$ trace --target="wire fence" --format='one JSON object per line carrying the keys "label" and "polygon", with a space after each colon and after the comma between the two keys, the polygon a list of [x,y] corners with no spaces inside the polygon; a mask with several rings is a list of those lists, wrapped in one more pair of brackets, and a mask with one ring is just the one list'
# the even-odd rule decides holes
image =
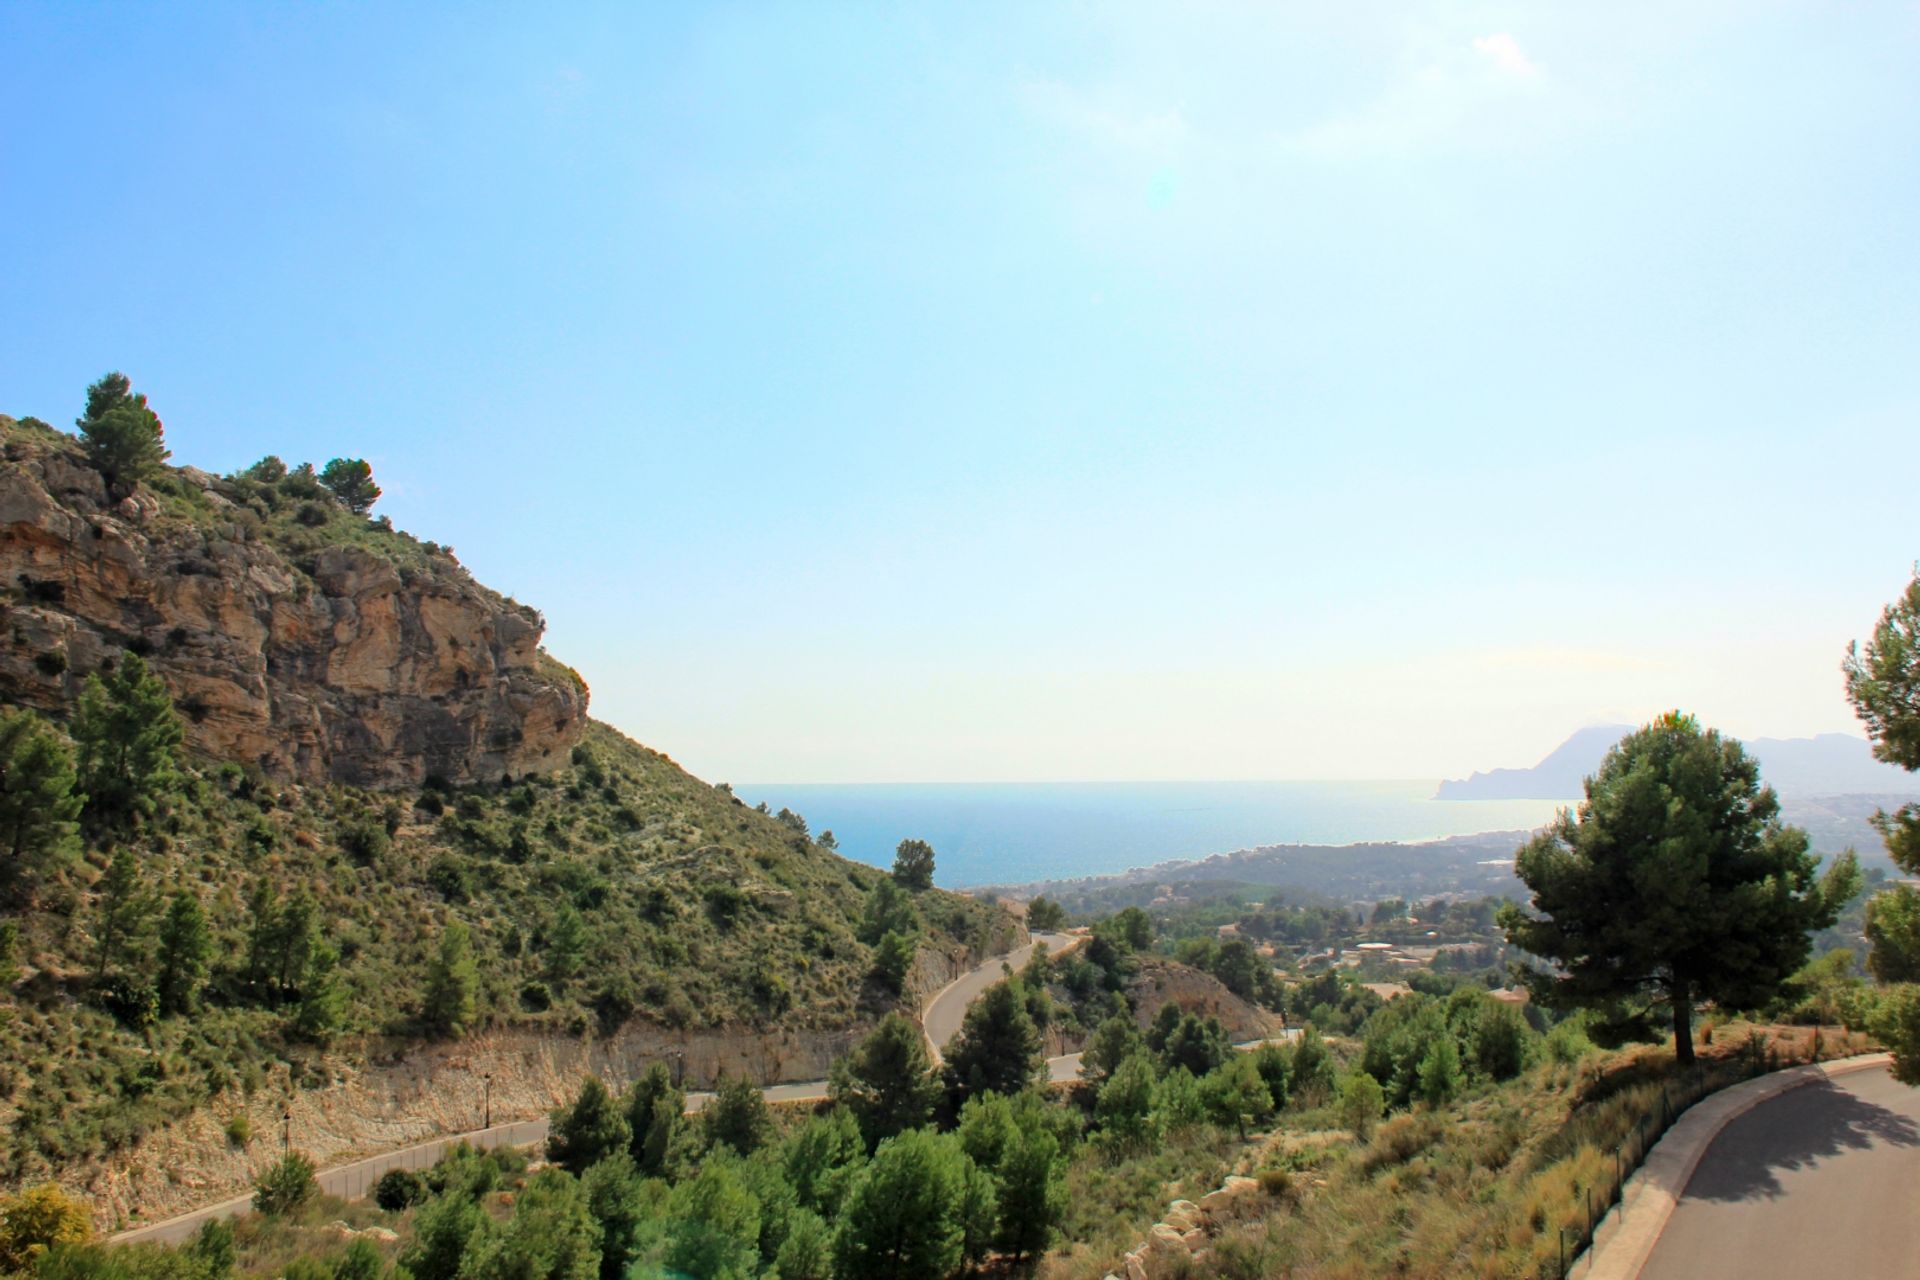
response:
{"label": "wire fence", "polygon": [[[1609,1167],[1597,1183],[1575,1186],[1574,1220],[1558,1227],[1557,1256],[1546,1261],[1537,1272],[1541,1280],[1570,1280],[1595,1243],[1596,1234],[1609,1211],[1621,1203],[1627,1182],[1641,1166],[1652,1148],[1688,1109],[1699,1101],[1730,1086],[1790,1066],[1821,1061],[1824,1055],[1821,1037],[1817,1030],[1811,1038],[1809,1056],[1783,1058],[1758,1035],[1750,1036],[1738,1054],[1695,1065],[1686,1072],[1663,1083],[1655,1102],[1611,1149]],[[1840,1054],[1853,1051],[1844,1035],[1837,1046]]]}

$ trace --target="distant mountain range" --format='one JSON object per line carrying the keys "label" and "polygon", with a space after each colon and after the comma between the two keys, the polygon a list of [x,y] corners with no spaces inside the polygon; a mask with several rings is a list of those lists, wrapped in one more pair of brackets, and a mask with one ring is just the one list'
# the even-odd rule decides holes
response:
{"label": "distant mountain range", "polygon": [[[1808,738],[1750,740],[1744,746],[1760,762],[1762,777],[1784,797],[1855,795],[1920,795],[1920,776],[1873,759],[1867,739],[1831,732]],[[1584,779],[1596,772],[1608,749],[1632,730],[1632,726],[1611,725],[1582,728],[1532,768],[1503,768],[1441,783],[1435,798],[1443,800],[1530,799],[1579,799]]]}

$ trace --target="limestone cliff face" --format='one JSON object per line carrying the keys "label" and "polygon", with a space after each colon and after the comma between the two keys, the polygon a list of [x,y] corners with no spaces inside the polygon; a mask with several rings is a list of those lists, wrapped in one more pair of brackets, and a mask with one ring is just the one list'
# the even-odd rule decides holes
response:
{"label": "limestone cliff face", "polygon": [[[116,503],[77,451],[7,424],[0,468],[0,697],[60,713],[70,706],[80,680],[127,650],[142,653],[167,684],[184,716],[189,745],[217,758],[255,764],[278,776],[379,787],[415,785],[435,773],[457,783],[558,768],[586,727],[587,692],[576,676],[539,652],[540,616],[481,587],[444,552],[372,527],[322,498],[316,519],[348,533],[331,546],[317,533],[299,548],[277,545],[276,529],[217,479],[191,469],[170,472],[155,485]],[[377,554],[383,538],[408,556]]]}

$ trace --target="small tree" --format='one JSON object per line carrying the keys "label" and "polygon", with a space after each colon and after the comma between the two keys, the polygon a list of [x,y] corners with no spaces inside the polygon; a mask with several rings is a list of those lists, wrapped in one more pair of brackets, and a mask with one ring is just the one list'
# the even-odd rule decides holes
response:
{"label": "small tree", "polygon": [[998,1248],[1011,1255],[1015,1268],[1046,1251],[1066,1208],[1064,1165],[1056,1138],[1042,1129],[1022,1133],[1006,1150],[997,1171],[999,1224],[995,1242]]}
{"label": "small tree", "polygon": [[71,726],[77,746],[80,789],[87,795],[87,811],[114,820],[152,812],[157,799],[174,784],[176,776],[176,753],[185,733],[165,687],[138,654],[127,653],[104,681],[95,673],[85,679]]}
{"label": "small tree", "polygon": [[1206,1076],[1226,1061],[1232,1050],[1225,1029],[1216,1018],[1183,1011],[1163,1041],[1159,1051],[1164,1068],[1183,1067],[1197,1078]]}
{"label": "small tree", "polygon": [[1370,1137],[1372,1130],[1385,1108],[1385,1097],[1381,1085],[1367,1072],[1356,1069],[1341,1079],[1338,1091],[1337,1110],[1342,1122],[1362,1141]]}
{"label": "small tree", "polygon": [[1274,1101],[1250,1056],[1235,1054],[1201,1081],[1202,1099],[1211,1119],[1218,1125],[1234,1128],[1243,1141],[1246,1137],[1248,1124],[1271,1113]]}
{"label": "small tree", "polygon": [[598,1076],[588,1076],[571,1106],[557,1108],[551,1115],[546,1149],[549,1160],[577,1175],[617,1151],[625,1150],[632,1137],[626,1119]]}
{"label": "small tree", "polygon": [[1082,1053],[1081,1068],[1082,1077],[1097,1086],[1107,1080],[1120,1065],[1143,1048],[1143,1040],[1133,1018],[1125,1014],[1116,1014],[1099,1024]]}
{"label": "small tree", "polygon": [[889,932],[911,937],[918,931],[918,921],[909,897],[892,878],[884,878],[878,881],[868,896],[857,935],[861,941],[870,945],[878,945]]}
{"label": "small tree", "polygon": [[672,1223],[662,1261],[669,1270],[704,1280],[752,1280],[760,1262],[761,1205],[740,1177],[737,1161],[725,1158],[706,1160],[697,1175],[675,1186],[667,1205],[667,1216]]}
{"label": "small tree", "polygon": [[786,1142],[781,1160],[784,1178],[794,1190],[798,1205],[830,1221],[838,1217],[847,1186],[866,1161],[866,1149],[855,1118],[845,1107],[836,1107],[826,1114],[810,1117]]}
{"label": "small tree", "polygon": [[1026,920],[1029,930],[1036,932],[1054,932],[1063,927],[1066,917],[1065,909],[1058,903],[1041,895],[1029,902],[1026,913]]}
{"label": "small tree", "polygon": [[916,949],[913,936],[888,930],[875,946],[871,972],[877,982],[895,997],[905,993],[907,979],[913,963]]}
{"label": "small tree", "polygon": [[34,886],[72,856],[79,815],[87,797],[74,793],[77,777],[72,753],[60,738],[34,711],[0,711],[0,895],[14,902],[30,902]]}
{"label": "small tree", "polygon": [[919,1277],[943,1277],[955,1270],[962,1258],[964,1227],[958,1216],[965,1181],[959,1152],[946,1140],[926,1129],[910,1131],[884,1142],[849,1190],[835,1244],[835,1273],[839,1280],[912,1280]]}
{"label": "small tree", "polygon": [[600,1232],[591,1214],[586,1193],[580,1181],[551,1168],[535,1174],[515,1198],[513,1215],[502,1224],[483,1216],[479,1228],[470,1239],[459,1267],[460,1280],[596,1280],[600,1272]]}
{"label": "small tree", "polygon": [[1159,1137],[1155,1110],[1157,1073],[1153,1060],[1143,1049],[1120,1061],[1099,1088],[1095,1110],[1096,1119],[1107,1141],[1125,1150],[1138,1150],[1148,1146]]}
{"label": "small tree", "polygon": [[1651,1034],[1652,1006],[1664,1002],[1669,1011],[1677,1062],[1693,1063],[1692,1010],[1702,999],[1741,1009],[1767,1004],[1808,957],[1810,932],[1830,925],[1858,886],[1857,862],[1848,853],[1821,878],[1805,831],[1781,824],[1776,794],[1760,783],[1757,766],[1737,744],[1676,711],[1629,735],[1608,753],[1576,814],[1567,811],[1518,853],[1516,870],[1533,894],[1533,915],[1508,905],[1499,918],[1511,942],[1559,967],[1527,975],[1534,998],[1548,1007],[1600,1009],[1599,1033],[1612,1040]]}
{"label": "small tree", "polygon": [[1041,1037],[1028,1012],[1023,984],[1011,978],[991,987],[966,1010],[960,1030],[948,1048],[946,1070],[950,1096],[956,1105],[979,1092],[992,1091],[1012,1096],[1033,1082],[1044,1068]]}
{"label": "small tree", "polygon": [[708,1148],[727,1147],[740,1156],[751,1155],[771,1138],[773,1127],[763,1094],[753,1083],[744,1076],[735,1077],[723,1075],[716,1081],[714,1097],[701,1114],[702,1127]]}
{"label": "small tree", "polygon": [[556,913],[546,938],[546,966],[549,979],[559,986],[578,974],[585,962],[588,938],[585,924],[577,910],[569,903],[563,903]]}
{"label": "small tree", "polygon": [[422,1020],[437,1035],[454,1038],[463,1037],[476,1018],[479,977],[473,955],[470,934],[465,924],[454,921],[442,932],[436,953],[429,965],[422,998]]}
{"label": "small tree", "polygon": [[108,373],[88,388],[86,411],[77,423],[90,464],[102,474],[110,493],[126,494],[160,467],[170,455],[165,447],[162,421],[148,407],[146,395],[131,393],[129,380],[119,372]]}
{"label": "small tree", "polygon": [[786,1237],[782,1242],[774,1260],[773,1273],[781,1280],[831,1280],[833,1236],[831,1230],[820,1216],[806,1209],[798,1209],[793,1214]]}
{"label": "small tree", "polygon": [[95,955],[95,982],[102,982],[108,973],[137,949],[151,922],[153,903],[150,894],[142,883],[133,854],[127,847],[117,850],[98,883],[94,927]]}
{"label": "small tree", "polygon": [[416,1280],[453,1280],[459,1273],[462,1259],[485,1214],[471,1196],[448,1194],[427,1199],[415,1215],[411,1240],[398,1256],[397,1263]]}
{"label": "small tree", "polygon": [[190,1014],[197,1008],[201,989],[207,978],[213,945],[205,914],[194,894],[182,888],[172,898],[160,929],[157,986],[160,1009],[164,1015]]}
{"label": "small tree", "polygon": [[916,892],[932,889],[935,864],[934,850],[925,840],[903,839],[897,847],[892,873],[893,879],[904,888]]}
{"label": "small tree", "polygon": [[371,467],[365,460],[336,458],[328,462],[319,475],[319,482],[353,512],[360,515],[367,514],[381,495],[381,489],[374,481]]}
{"label": "small tree", "polygon": [[1420,1098],[1433,1107],[1441,1107],[1453,1099],[1461,1084],[1461,1067],[1459,1055],[1452,1036],[1443,1033],[1434,1037],[1417,1067],[1417,1088]]}
{"label": "small tree", "polygon": [[848,1056],[835,1064],[829,1095],[848,1109],[858,1124],[869,1151],[885,1139],[930,1122],[939,1091],[921,1028],[897,1011],[890,1013]]}
{"label": "small tree", "polygon": [[375,1185],[374,1200],[379,1207],[390,1212],[399,1212],[425,1200],[428,1195],[427,1189],[418,1174],[406,1169],[391,1169],[383,1175]]}
{"label": "small tree", "polygon": [[671,1127],[676,1127],[685,1109],[684,1093],[674,1085],[671,1074],[663,1063],[655,1062],[631,1084],[622,1101],[630,1132],[630,1151],[640,1172],[646,1176],[663,1176],[664,1161],[672,1134],[666,1134],[658,1142],[659,1151],[655,1151],[650,1135],[657,1121],[657,1108],[665,1102],[665,1115],[671,1117]]}
{"label": "small tree", "polygon": [[256,1211],[265,1215],[282,1215],[294,1211],[312,1199],[318,1192],[314,1165],[308,1157],[299,1152],[290,1152],[263,1172],[255,1184],[253,1204]]}
{"label": "small tree", "polygon": [[599,1230],[600,1280],[621,1280],[637,1252],[640,1230],[647,1218],[647,1205],[641,1193],[641,1181],[634,1161],[626,1151],[620,1151],[587,1169],[581,1181],[589,1211]]}
{"label": "small tree", "polygon": [[313,947],[299,985],[299,993],[291,1021],[294,1034],[316,1044],[326,1044],[343,1026],[346,1013],[346,993],[338,977],[339,953],[331,944],[321,942]]}

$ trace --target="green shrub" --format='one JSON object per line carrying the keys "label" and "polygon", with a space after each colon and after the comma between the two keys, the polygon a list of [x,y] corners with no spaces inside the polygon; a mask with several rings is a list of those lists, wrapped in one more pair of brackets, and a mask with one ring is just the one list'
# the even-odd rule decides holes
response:
{"label": "green shrub", "polygon": [[406,1169],[393,1169],[384,1174],[375,1186],[374,1201],[383,1209],[393,1212],[398,1212],[427,1198],[428,1193],[424,1181],[416,1174]]}
{"label": "green shrub", "polygon": [[318,1192],[314,1164],[303,1153],[290,1152],[263,1172],[255,1185],[253,1204],[256,1211],[269,1216],[283,1215],[296,1210],[311,1200]]}

